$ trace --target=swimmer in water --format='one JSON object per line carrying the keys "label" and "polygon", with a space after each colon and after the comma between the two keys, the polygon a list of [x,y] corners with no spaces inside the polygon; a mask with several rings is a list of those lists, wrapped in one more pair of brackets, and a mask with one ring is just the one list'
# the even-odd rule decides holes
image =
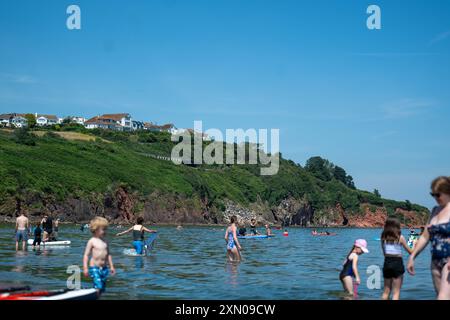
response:
{"label": "swimmer in water", "polygon": [[227,251],[227,257],[228,261],[232,262],[236,262],[241,260],[241,256],[240,252],[242,249],[238,240],[236,232],[237,228],[236,225],[237,221],[237,217],[233,215],[230,219],[230,224],[225,233],[225,239]]}
{"label": "swimmer in water", "polygon": [[250,233],[253,235],[258,235],[259,233],[256,228],[257,224],[257,223],[256,219],[252,218],[250,222]]}
{"label": "swimmer in water", "polygon": [[106,231],[108,226],[108,221],[102,217],[95,217],[90,223],[90,229],[93,236],[88,242],[86,246],[83,258],[83,272],[86,277],[90,276],[93,282],[93,286],[97,291],[98,297],[105,291],[107,278],[109,274],[114,275],[115,273],[115,269],[113,264],[112,257],[110,254],[108,244],[105,240]]}
{"label": "swimmer in water", "polygon": [[350,295],[354,295],[353,286],[353,280],[358,286],[361,282],[358,270],[358,262],[359,256],[364,253],[368,253],[367,244],[366,240],[362,239],[357,239],[352,248],[348,254],[344,262],[342,271],[340,273],[339,277],[345,291]]}
{"label": "swimmer in water", "polygon": [[269,225],[267,224],[265,225],[266,235],[268,236],[272,236],[273,234]]}
{"label": "swimmer in water", "polygon": [[241,236],[246,236],[247,232],[247,230],[245,226],[243,225],[241,225],[238,231],[238,235]]}

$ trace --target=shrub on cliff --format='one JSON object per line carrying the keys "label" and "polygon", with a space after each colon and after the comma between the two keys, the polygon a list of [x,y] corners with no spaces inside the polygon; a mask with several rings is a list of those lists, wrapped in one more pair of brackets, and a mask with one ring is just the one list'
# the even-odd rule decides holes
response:
{"label": "shrub on cliff", "polygon": [[14,130],[14,136],[16,143],[29,146],[35,146],[36,144],[36,137],[32,134],[31,134],[27,128],[22,128]]}

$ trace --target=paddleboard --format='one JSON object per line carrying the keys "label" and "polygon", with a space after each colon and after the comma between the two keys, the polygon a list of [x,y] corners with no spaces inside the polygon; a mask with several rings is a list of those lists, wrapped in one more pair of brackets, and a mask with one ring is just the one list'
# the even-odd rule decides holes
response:
{"label": "paddleboard", "polygon": [[254,235],[252,236],[238,236],[238,239],[260,239],[269,238],[269,236],[265,235]]}
{"label": "paddleboard", "polygon": [[7,294],[0,295],[0,300],[94,300],[98,299],[97,290],[92,288],[93,289],[85,289],[65,291],[64,290],[48,291],[43,291],[27,292]]}
{"label": "paddleboard", "polygon": [[[67,240],[62,240],[64,241],[55,241],[41,242],[40,246],[42,247],[55,246],[69,246],[71,245],[71,241]],[[33,245],[34,240],[33,239],[29,239],[27,243],[29,244],[27,245]]]}
{"label": "paddleboard", "polygon": [[65,293],[60,294],[47,297],[43,297],[36,299],[39,300],[97,300],[98,298],[97,290],[92,288],[93,289],[84,289],[69,291]]}

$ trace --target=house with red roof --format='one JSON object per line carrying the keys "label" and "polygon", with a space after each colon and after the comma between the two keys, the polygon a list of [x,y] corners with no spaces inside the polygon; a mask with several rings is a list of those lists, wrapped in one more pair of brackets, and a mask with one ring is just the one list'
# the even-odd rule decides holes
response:
{"label": "house with red roof", "polygon": [[131,115],[127,113],[121,113],[119,114],[104,114],[100,116],[96,116],[84,122],[84,124],[87,129],[93,129],[97,128],[124,131],[129,131],[133,130],[133,125]]}

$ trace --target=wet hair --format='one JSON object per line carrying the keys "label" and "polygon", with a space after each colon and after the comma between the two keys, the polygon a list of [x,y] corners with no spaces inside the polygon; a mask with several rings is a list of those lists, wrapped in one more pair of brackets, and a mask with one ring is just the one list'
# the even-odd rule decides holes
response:
{"label": "wet hair", "polygon": [[108,225],[108,220],[102,217],[96,217],[90,221],[90,226],[89,224],[90,230],[93,234],[94,233],[100,228],[106,228]]}
{"label": "wet hair", "polygon": [[142,217],[138,217],[136,221],[137,221],[137,224],[142,224],[144,222],[144,218]]}
{"label": "wet hair", "polygon": [[399,242],[401,235],[401,225],[399,220],[394,218],[388,218],[385,223],[384,229],[381,236],[381,240],[385,242],[392,243],[394,243]]}
{"label": "wet hair", "polygon": [[431,186],[432,191],[436,193],[443,193],[449,195],[450,195],[450,177],[449,177],[442,176],[438,177],[432,181]]}
{"label": "wet hair", "polygon": [[236,223],[237,221],[237,217],[234,215],[230,217],[230,221],[231,225],[232,223]]}

